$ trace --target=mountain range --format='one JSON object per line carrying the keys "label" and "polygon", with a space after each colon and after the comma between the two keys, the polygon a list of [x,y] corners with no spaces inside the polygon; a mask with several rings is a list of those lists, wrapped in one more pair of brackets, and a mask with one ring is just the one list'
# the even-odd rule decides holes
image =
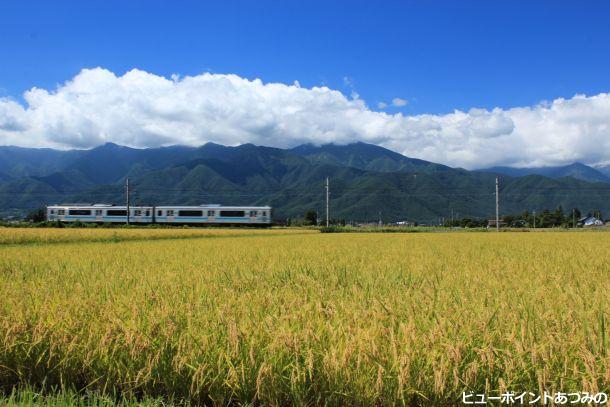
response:
{"label": "mountain range", "polygon": [[556,179],[566,177],[570,177],[590,182],[603,182],[610,183],[610,175],[607,168],[596,169],[581,163],[577,162],[569,165],[554,167],[538,167],[524,168],[502,167],[495,167],[484,169],[479,171],[496,173],[506,175],[513,177],[520,177],[530,175],[540,175]]}
{"label": "mountain range", "polygon": [[331,188],[330,204],[332,217],[356,221],[389,221],[406,220],[430,223],[438,221],[440,217],[492,217],[495,212],[495,177],[500,176],[501,213],[519,213],[525,210],[553,209],[560,205],[567,209],[577,207],[584,212],[595,210],[610,211],[610,176],[578,162],[566,167],[518,169],[502,167],[471,171],[407,157],[379,146],[363,143],[343,145],[303,145],[290,149],[283,149],[246,144],[234,147],[208,143],[200,147],[175,146],[158,148],[137,149],[109,143],[92,149],[66,151],[12,147],[0,147],[0,216],[21,216],[28,211],[51,203],[70,202],[122,204],[125,200],[124,181],[129,177],[133,204],[173,204],[196,205],[207,203],[230,205],[272,205],[276,219],[302,217],[307,210],[314,209],[324,214],[325,200],[324,181],[329,176]]}

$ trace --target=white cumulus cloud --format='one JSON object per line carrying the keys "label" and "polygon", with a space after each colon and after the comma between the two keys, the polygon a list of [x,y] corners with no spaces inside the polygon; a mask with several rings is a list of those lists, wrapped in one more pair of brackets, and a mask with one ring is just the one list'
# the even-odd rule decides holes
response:
{"label": "white cumulus cloud", "polygon": [[392,105],[396,107],[402,107],[407,105],[408,103],[409,102],[405,99],[399,98],[394,98],[392,101]]}
{"label": "white cumulus cloud", "polygon": [[72,79],[52,90],[33,88],[24,93],[25,105],[8,98],[0,98],[0,145],[67,148],[87,148],[110,142],[137,147],[148,147],[177,144],[200,145],[209,141],[230,145],[249,143],[282,147],[289,147],[308,142],[319,144],[332,142],[340,144],[361,141],[382,145],[409,156],[467,168],[475,168],[496,165],[531,166],[558,165],[579,161],[591,164],[610,163],[610,94],[604,93],[592,96],[577,95],[532,106],[507,109],[474,109],[439,115],[428,114],[416,115],[391,114],[372,110],[358,95],[350,97],[327,87],[303,88],[299,84],[265,83],[258,79],[250,80],[238,76],[206,73],[195,76],[167,78],[136,69],[119,76],[105,69],[84,69]]}

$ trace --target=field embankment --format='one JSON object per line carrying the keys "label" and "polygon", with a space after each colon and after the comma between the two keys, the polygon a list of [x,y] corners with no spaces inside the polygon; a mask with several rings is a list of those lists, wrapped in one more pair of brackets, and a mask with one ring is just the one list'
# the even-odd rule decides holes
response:
{"label": "field embankment", "polygon": [[75,243],[92,242],[152,241],[151,240],[227,237],[231,238],[242,236],[268,236],[292,234],[318,233],[314,229],[284,229],[280,228],[269,230],[249,228],[239,228],[235,229],[225,228],[120,228],[6,228],[0,227],[0,245],[23,244]]}

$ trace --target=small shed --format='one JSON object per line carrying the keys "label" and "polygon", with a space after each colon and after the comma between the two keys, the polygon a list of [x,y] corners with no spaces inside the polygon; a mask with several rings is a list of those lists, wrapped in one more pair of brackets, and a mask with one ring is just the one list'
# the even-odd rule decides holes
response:
{"label": "small shed", "polygon": [[580,226],[585,227],[587,227],[604,226],[604,222],[601,220],[593,216],[587,216],[579,219],[577,224]]}

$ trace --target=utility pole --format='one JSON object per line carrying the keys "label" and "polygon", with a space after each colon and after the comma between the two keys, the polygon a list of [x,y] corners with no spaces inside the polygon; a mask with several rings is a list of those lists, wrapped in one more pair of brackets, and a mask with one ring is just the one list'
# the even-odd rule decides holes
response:
{"label": "utility pole", "polygon": [[572,211],[573,219],[573,228],[576,228],[575,212],[575,209],[574,207]]}
{"label": "utility pole", "polygon": [[533,227],[536,228],[536,212],[537,211],[533,210]]}
{"label": "utility pole", "polygon": [[454,220],[454,211],[452,207],[451,212],[451,225],[453,228]]}
{"label": "utility pole", "polygon": [[327,177],[326,180],[326,226],[329,227],[329,213],[330,215],[329,208],[329,197],[330,193],[329,188],[329,177]]}
{"label": "utility pole", "polygon": [[126,222],[128,226],[130,223],[130,195],[129,182],[129,178],[126,178],[126,182],[125,186],[126,192]]}
{"label": "utility pole", "polygon": [[495,187],[496,193],[495,191],[496,199],[496,228],[498,232],[500,227],[499,222],[499,186],[498,177],[496,177],[496,182]]}
{"label": "utility pole", "polygon": [[382,222],[381,211],[379,211],[379,219],[378,226],[380,227],[382,226]]}

